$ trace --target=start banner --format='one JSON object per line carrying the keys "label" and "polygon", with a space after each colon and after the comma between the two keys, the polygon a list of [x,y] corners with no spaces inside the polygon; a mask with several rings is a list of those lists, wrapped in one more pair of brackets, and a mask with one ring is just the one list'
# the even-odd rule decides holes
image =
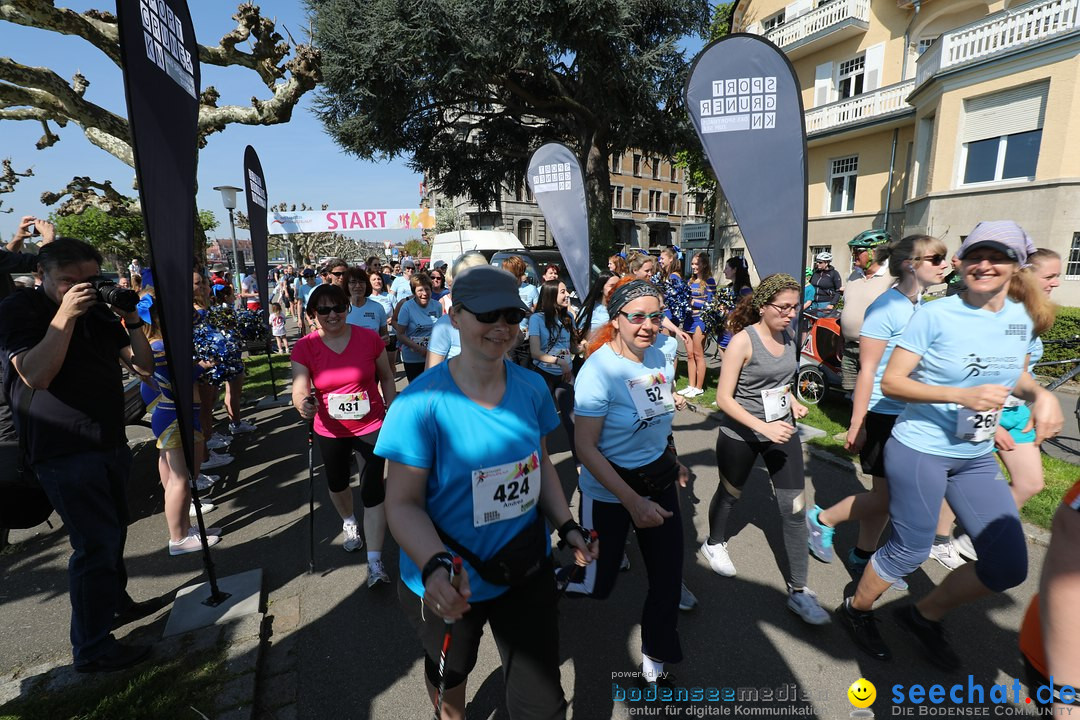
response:
{"label": "start banner", "polygon": [[365,230],[414,230],[435,229],[435,216],[428,208],[414,209],[325,210],[321,211],[272,212],[269,227],[270,234],[341,232]]}

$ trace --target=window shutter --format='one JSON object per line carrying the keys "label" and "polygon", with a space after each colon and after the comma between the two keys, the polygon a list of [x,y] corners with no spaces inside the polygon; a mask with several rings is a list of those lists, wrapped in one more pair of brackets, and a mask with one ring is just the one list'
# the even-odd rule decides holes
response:
{"label": "window shutter", "polygon": [[833,70],[833,63],[828,62],[816,67],[815,74],[814,89],[815,87],[814,104],[815,107],[830,103],[832,96]]}
{"label": "window shutter", "polygon": [[883,68],[885,45],[883,42],[866,49],[865,54],[865,71],[864,92],[869,92],[877,89],[882,86],[882,82],[881,77]]}
{"label": "window shutter", "polygon": [[1006,135],[1036,130],[1043,127],[1049,80],[964,101],[964,123],[962,142],[966,143]]}

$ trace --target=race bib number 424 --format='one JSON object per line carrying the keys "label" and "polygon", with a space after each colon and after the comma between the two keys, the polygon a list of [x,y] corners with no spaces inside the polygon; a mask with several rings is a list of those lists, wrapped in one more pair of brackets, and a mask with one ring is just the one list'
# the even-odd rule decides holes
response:
{"label": "race bib number 424", "polygon": [[518,461],[472,471],[474,526],[478,528],[492,523],[516,518],[528,512],[536,505],[540,492],[541,480],[539,451],[535,451],[528,456]]}

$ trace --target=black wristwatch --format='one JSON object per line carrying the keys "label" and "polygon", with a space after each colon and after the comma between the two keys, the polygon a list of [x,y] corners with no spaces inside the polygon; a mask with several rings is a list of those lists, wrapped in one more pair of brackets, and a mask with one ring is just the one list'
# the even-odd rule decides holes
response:
{"label": "black wristwatch", "polygon": [[130,331],[133,330],[140,329],[146,324],[141,320],[136,323],[125,323],[125,328]]}
{"label": "black wristwatch", "polygon": [[454,570],[453,557],[449,552],[440,552],[432,556],[424,566],[421,573],[422,581],[422,585],[426,586],[426,582],[431,574],[440,568],[445,568],[448,574],[452,579]]}
{"label": "black wristwatch", "polygon": [[584,542],[588,545],[589,539],[589,534],[587,530],[572,518],[561,525],[557,531],[560,540],[559,542],[560,546],[564,546],[568,544],[568,533],[576,529],[580,533]]}

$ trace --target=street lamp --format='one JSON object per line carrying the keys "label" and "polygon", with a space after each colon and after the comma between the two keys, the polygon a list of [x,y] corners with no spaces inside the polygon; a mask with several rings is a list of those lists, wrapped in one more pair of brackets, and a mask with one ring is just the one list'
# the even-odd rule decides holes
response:
{"label": "street lamp", "polygon": [[234,217],[234,211],[236,207],[237,192],[243,189],[233,186],[223,185],[212,188],[221,192],[223,206],[228,210],[230,226],[232,246],[233,266],[233,280],[235,287],[235,296],[239,298],[241,291],[240,279],[239,257],[237,252]]}

